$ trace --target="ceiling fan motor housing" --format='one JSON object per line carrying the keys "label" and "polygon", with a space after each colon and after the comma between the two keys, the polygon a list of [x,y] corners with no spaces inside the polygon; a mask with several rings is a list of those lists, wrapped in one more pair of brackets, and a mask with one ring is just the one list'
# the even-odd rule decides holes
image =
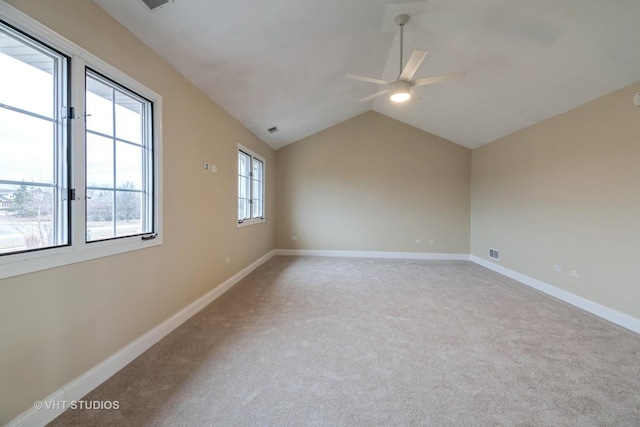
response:
{"label": "ceiling fan motor housing", "polygon": [[[409,96],[410,98],[411,82],[404,80],[397,80],[391,84],[390,88],[391,92],[391,99],[394,100],[399,99],[395,102],[401,102],[400,100],[407,100]],[[403,94],[407,94],[404,97]]]}

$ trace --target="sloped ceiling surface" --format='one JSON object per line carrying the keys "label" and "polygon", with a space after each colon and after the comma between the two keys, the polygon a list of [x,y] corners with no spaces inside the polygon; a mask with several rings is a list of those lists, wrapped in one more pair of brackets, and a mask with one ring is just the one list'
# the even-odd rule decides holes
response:
{"label": "sloped ceiling surface", "polygon": [[[470,148],[476,147],[577,106],[640,79],[640,24],[640,2],[636,0],[597,1],[593,0],[441,0],[401,4],[380,0],[307,0],[231,1],[179,0],[150,12],[140,0],[93,0],[254,133],[276,149],[371,109]],[[412,17],[405,30],[404,59],[415,49],[427,50],[429,55],[416,74],[416,78],[468,70],[466,79],[416,88],[422,99],[402,105],[392,103],[384,96],[361,104],[358,100],[383,88],[374,84],[344,79],[347,72],[395,81],[399,71],[399,34],[392,18],[404,12]],[[271,135],[266,129],[278,125],[279,131]]]}

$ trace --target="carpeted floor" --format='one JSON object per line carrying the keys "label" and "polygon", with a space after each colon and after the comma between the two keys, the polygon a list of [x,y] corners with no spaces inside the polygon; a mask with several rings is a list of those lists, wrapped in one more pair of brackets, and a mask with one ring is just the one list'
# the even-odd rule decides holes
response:
{"label": "carpeted floor", "polygon": [[58,426],[88,425],[175,426],[412,426],[640,426],[640,336],[469,262],[293,257],[274,257],[86,397],[85,400],[118,400],[119,410],[68,410],[51,424]]}

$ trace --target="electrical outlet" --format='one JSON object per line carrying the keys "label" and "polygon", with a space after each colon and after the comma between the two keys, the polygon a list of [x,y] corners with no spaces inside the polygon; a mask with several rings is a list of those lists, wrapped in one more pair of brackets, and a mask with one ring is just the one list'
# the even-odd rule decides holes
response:
{"label": "electrical outlet", "polygon": [[298,237],[296,236],[291,236],[291,240],[293,241],[297,241],[298,239]]}
{"label": "electrical outlet", "polygon": [[416,242],[416,244],[423,244],[423,240],[421,239],[417,239]]}
{"label": "electrical outlet", "polygon": [[225,260],[225,264],[228,265],[231,263],[231,259],[230,258],[226,258]]}
{"label": "electrical outlet", "polygon": [[436,240],[432,240],[434,239],[430,240],[429,239],[429,243],[430,245],[434,245],[436,244]]}
{"label": "electrical outlet", "polygon": [[562,270],[561,266],[557,265],[554,265],[554,271],[559,272],[563,271]]}

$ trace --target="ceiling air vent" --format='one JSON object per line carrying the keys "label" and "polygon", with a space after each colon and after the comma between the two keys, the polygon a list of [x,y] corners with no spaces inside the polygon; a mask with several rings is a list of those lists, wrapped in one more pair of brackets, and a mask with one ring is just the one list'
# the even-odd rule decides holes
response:
{"label": "ceiling air vent", "polygon": [[269,133],[273,134],[274,133],[278,131],[279,130],[277,126],[273,126],[273,127],[267,129]]}
{"label": "ceiling air vent", "polygon": [[169,4],[174,2],[174,0],[142,0],[143,3],[148,7],[150,11],[161,8]]}

